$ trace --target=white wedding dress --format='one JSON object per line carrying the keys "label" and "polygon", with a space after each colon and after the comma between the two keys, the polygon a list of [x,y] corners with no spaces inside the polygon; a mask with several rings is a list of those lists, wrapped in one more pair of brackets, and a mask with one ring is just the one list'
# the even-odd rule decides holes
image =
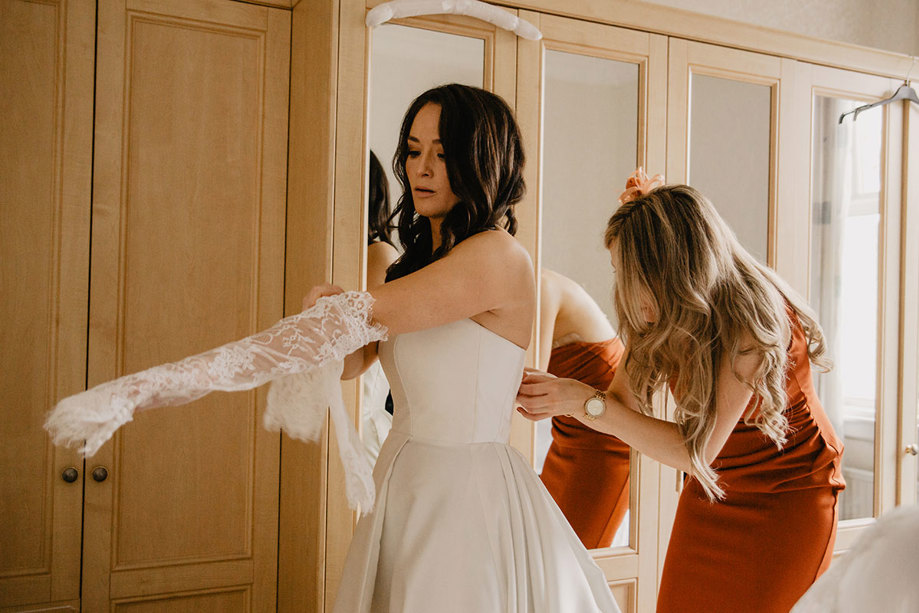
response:
{"label": "white wedding dress", "polygon": [[395,410],[392,428],[375,465],[376,504],[372,513],[361,518],[352,541],[335,606],[336,613],[462,613],[535,612],[558,613],[619,612],[604,577],[525,458],[508,444],[511,418],[526,351],[467,318],[428,330],[404,334],[380,343],[379,357],[392,387]]}

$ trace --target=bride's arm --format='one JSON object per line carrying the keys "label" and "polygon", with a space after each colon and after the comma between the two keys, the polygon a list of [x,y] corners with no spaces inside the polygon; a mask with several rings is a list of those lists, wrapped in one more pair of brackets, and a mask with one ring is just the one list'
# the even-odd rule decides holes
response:
{"label": "bride's arm", "polygon": [[[515,239],[503,231],[480,232],[465,240],[452,249],[448,255],[407,276],[389,282],[369,292],[374,297],[373,320],[384,326],[394,335],[426,329],[484,313],[515,309],[531,304],[534,298],[533,270],[527,253]],[[525,322],[528,329],[532,322]]]}
{"label": "bride's arm", "polygon": [[323,369],[322,381],[341,377],[344,357],[386,337],[388,327],[395,334],[432,327],[487,311],[514,305],[521,281],[515,283],[511,270],[519,274],[522,262],[529,262],[525,252],[510,236],[502,232],[490,232],[467,239],[446,257],[413,274],[373,290],[372,295],[365,292],[341,292],[340,288],[325,286],[314,289],[322,297],[311,308],[282,320],[267,330],[177,362],[161,365],[116,379],[60,401],[45,422],[56,444],[77,444],[84,441],[83,452],[90,456],[122,425],[131,420],[136,409],[188,403],[214,390],[235,391],[250,389],[283,376]]}
{"label": "bride's arm", "polygon": [[60,401],[46,420],[45,427],[52,435],[56,444],[84,444],[81,451],[90,456],[122,425],[132,420],[134,410],[188,403],[212,391],[238,391],[250,389],[286,375],[322,370],[320,380],[336,382],[341,373],[342,361],[348,354],[387,336],[385,328],[371,321],[372,297],[365,292],[348,292],[322,298],[312,307],[282,320],[266,330],[179,361],[160,365],[110,381]]}
{"label": "bride's arm", "polygon": [[[398,252],[394,246],[385,242],[376,242],[368,245],[367,256],[367,290],[372,290],[384,284],[388,268],[398,259]],[[345,380],[352,379],[362,374],[373,365],[378,356],[378,342],[369,344],[345,358],[343,372],[341,378]],[[312,306],[312,301],[308,305],[305,299],[304,308]]]}

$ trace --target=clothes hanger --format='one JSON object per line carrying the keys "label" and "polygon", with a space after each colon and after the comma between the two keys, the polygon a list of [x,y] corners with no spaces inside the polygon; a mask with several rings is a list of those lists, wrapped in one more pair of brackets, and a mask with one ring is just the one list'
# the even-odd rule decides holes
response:
{"label": "clothes hanger", "polygon": [[909,77],[916,62],[916,58],[914,58],[909,71],[903,83],[891,97],[872,103],[860,106],[853,110],[841,114],[838,123],[841,124],[846,116],[850,114],[854,114],[853,121],[857,120],[858,114],[871,108],[888,104],[901,100],[907,100],[914,103],[919,104],[919,96],[916,92],[910,85]]}
{"label": "clothes hanger", "polygon": [[844,113],[840,115],[839,122],[841,124],[847,115],[854,114],[853,121],[857,119],[858,114],[871,108],[888,104],[900,100],[907,100],[919,104],[919,97],[914,89],[910,85],[910,81],[905,81],[891,97],[872,103],[861,106],[853,110]]}
{"label": "clothes hanger", "polygon": [[369,11],[366,17],[366,25],[372,28],[395,18],[435,14],[454,14],[470,16],[491,23],[527,39],[538,40],[542,38],[541,32],[532,24],[502,9],[477,0],[393,0],[375,7]]}

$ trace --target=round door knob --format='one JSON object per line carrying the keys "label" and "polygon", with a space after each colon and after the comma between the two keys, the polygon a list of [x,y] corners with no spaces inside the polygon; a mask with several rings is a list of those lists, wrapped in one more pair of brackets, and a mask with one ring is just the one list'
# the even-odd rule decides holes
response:
{"label": "round door knob", "polygon": [[918,445],[914,443],[907,446],[905,451],[909,454],[914,456],[919,455],[919,445]]}
{"label": "round door knob", "polygon": [[108,472],[106,468],[101,466],[96,466],[92,471],[92,478],[97,482],[101,482],[105,481],[108,475]]}
{"label": "round door knob", "polygon": [[72,467],[68,467],[62,472],[61,477],[65,482],[70,483],[75,482],[78,478],[78,472],[76,468]]}

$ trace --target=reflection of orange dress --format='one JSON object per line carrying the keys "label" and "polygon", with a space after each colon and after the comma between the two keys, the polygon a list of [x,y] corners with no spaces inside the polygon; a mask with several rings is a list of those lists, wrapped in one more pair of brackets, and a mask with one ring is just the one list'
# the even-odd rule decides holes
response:
{"label": "reflection of orange dress", "polygon": [[681,494],[661,580],[657,613],[729,612],[786,613],[831,562],[836,530],[838,492],[844,488],[840,467],[842,447],[818,399],[812,381],[805,334],[793,314],[793,337],[789,352],[786,417],[789,423],[787,442],[782,450],[756,428],[739,421],[713,464],[726,495],[723,501],[710,503],[695,478],[688,478]]}
{"label": "reflection of orange dress", "polygon": [[[629,447],[618,438],[598,432],[582,424],[576,418],[556,417],[552,420],[552,440],[540,477],[586,548],[608,547],[629,507]],[[557,376],[576,379],[598,389],[606,390],[611,383],[615,369],[623,353],[623,344],[616,338],[605,342],[593,343],[576,342],[553,349],[547,371]]]}

